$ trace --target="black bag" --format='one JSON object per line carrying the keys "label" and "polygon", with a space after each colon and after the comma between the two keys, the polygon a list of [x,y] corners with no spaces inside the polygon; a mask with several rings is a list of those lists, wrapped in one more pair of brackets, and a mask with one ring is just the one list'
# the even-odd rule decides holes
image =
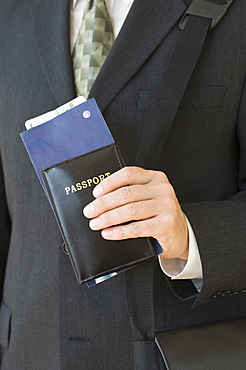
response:
{"label": "black bag", "polygon": [[228,370],[246,370],[246,317],[236,319],[207,324],[203,324],[185,328],[156,333],[156,342],[162,355],[168,370]]}

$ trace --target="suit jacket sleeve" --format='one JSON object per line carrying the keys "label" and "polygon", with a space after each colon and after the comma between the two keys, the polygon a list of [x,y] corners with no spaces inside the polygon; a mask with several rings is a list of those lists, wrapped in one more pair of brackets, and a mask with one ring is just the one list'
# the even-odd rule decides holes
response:
{"label": "suit jacket sleeve", "polygon": [[[202,289],[196,300],[195,305],[200,305],[218,297],[223,297],[235,294],[245,294],[246,282],[246,87],[241,100],[241,105],[238,116],[237,134],[239,146],[240,156],[238,179],[238,192],[232,196],[228,200],[213,202],[204,202],[188,204],[183,204],[182,208],[187,215],[193,228],[197,241],[202,263],[204,280]],[[175,294],[184,299],[194,298],[196,293],[190,285],[191,281],[168,281]],[[185,291],[186,294],[180,293]]]}
{"label": "suit jacket sleeve", "polygon": [[0,163],[0,300],[2,297],[4,277],[7,259],[9,246],[10,236],[10,219],[6,201],[4,181],[4,177],[2,167],[1,160]]}

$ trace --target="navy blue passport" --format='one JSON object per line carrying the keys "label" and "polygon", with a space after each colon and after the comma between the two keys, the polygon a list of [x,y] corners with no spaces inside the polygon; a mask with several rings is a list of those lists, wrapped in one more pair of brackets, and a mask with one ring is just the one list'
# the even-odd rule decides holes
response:
{"label": "navy blue passport", "polygon": [[63,161],[92,151],[114,143],[114,140],[106,123],[94,99],[91,99],[66,112],[45,123],[25,131],[21,133],[21,137],[40,181],[43,187],[43,182],[40,173],[41,170]]}

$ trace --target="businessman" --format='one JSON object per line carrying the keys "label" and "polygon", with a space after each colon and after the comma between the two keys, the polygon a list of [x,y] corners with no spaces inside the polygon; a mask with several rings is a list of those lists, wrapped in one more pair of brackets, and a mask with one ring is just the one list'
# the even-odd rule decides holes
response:
{"label": "businessman", "polygon": [[[243,0],[235,0],[228,12],[214,29],[209,31],[203,50],[185,92],[157,165],[146,169],[134,165],[146,126],[151,125],[151,115],[157,95],[182,31],[178,26],[191,0],[122,0],[105,2],[111,23],[114,41],[102,63],[95,71],[96,77],[90,81],[79,77],[77,51],[81,20],[92,7],[86,1],[52,0],[34,1],[0,0],[0,151],[1,155],[0,212],[0,270],[2,298],[0,320],[1,370],[52,370],[137,369],[136,347],[128,314],[128,305],[125,287],[126,274],[122,273],[91,288],[77,284],[70,261],[62,247],[63,242],[52,211],[19,136],[26,120],[56,108],[80,94],[95,98],[128,166],[110,176],[94,189],[95,200],[82,210],[92,230],[101,230],[102,238],[115,240],[151,236],[157,239],[164,251],[154,265],[154,292],[155,330],[158,331],[245,316],[246,312],[246,255],[245,251],[246,239],[246,94],[244,85],[246,73],[246,5]],[[153,369],[166,369],[156,346],[156,355],[152,358]]]}

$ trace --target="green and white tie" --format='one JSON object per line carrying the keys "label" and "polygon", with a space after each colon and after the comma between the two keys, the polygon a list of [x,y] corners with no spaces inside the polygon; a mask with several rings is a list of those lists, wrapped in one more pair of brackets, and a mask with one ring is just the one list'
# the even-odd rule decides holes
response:
{"label": "green and white tie", "polygon": [[104,0],[89,0],[83,16],[81,26],[75,46],[73,54],[73,66],[77,95],[82,95],[87,98],[90,90],[109,52],[114,40],[112,25],[110,19]]}

